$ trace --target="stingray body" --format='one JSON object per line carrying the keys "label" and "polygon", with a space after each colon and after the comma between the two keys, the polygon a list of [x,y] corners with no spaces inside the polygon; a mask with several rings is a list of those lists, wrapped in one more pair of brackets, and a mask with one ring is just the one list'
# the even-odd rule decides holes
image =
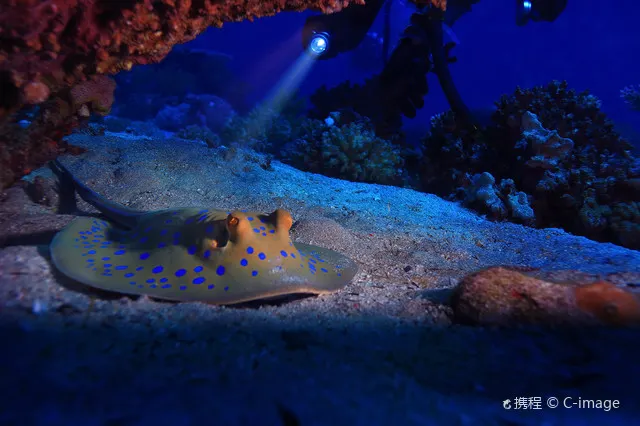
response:
{"label": "stingray body", "polygon": [[81,197],[102,212],[110,221],[92,217],[78,217],[54,237],[50,249],[54,266],[64,274],[88,286],[121,293],[141,295],[176,301],[200,301],[215,304],[230,304],[296,293],[324,294],[334,292],[346,286],[357,272],[357,265],[347,257],[329,249],[293,242],[289,233],[292,223],[291,215],[287,211],[279,209],[270,214],[245,211],[229,211],[201,208],[178,208],[149,212],[137,211],[107,200],[73,177],[62,164],[56,162],[56,167],[70,180]]}

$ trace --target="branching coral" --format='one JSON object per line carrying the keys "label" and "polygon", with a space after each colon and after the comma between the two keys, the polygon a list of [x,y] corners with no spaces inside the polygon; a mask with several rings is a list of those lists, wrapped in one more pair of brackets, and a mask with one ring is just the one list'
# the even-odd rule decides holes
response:
{"label": "branching coral", "polygon": [[388,184],[400,183],[403,175],[403,162],[400,150],[390,142],[377,137],[370,122],[362,118],[358,120],[340,124],[340,113],[332,113],[329,123],[317,120],[309,120],[303,125],[302,132],[298,139],[287,147],[284,154],[284,160],[294,166],[304,170],[329,176],[362,182],[370,182]]}
{"label": "branching coral", "polygon": [[640,86],[627,86],[620,90],[620,95],[623,100],[628,104],[631,109],[638,111],[640,111]]}

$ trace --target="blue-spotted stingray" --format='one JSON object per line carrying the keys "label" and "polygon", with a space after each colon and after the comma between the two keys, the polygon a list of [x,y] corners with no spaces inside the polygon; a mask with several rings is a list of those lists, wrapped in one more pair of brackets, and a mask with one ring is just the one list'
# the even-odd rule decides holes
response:
{"label": "blue-spotted stingray", "polygon": [[231,304],[297,293],[323,294],[338,291],[347,285],[357,272],[357,265],[349,258],[332,250],[291,241],[290,232],[293,220],[286,210],[278,209],[271,214],[243,211],[228,211],[206,208],[178,208],[147,212],[134,210],[105,199],[76,178],[57,160],[54,165],[84,200],[98,209],[109,221],[91,217],[78,217],[55,236],[50,247],[53,264],[62,273],[88,286],[110,291],[177,301],[200,301],[213,304]]}

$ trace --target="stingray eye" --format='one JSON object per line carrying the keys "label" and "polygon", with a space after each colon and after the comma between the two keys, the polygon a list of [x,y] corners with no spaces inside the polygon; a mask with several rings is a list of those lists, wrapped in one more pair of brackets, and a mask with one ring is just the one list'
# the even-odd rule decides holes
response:
{"label": "stingray eye", "polygon": [[239,223],[239,219],[236,217],[229,215],[227,219],[227,222],[228,226],[232,226],[234,227],[238,225]]}

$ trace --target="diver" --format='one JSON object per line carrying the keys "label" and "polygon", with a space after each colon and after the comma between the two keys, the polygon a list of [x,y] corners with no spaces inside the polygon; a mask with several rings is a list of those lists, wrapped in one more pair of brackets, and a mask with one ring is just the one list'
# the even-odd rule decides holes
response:
{"label": "diver", "polygon": [[[376,81],[379,98],[389,122],[398,123],[398,113],[412,119],[424,105],[424,98],[428,91],[426,76],[429,71],[435,73],[452,110],[460,121],[475,125],[475,121],[454,84],[447,65],[456,59],[449,56],[454,43],[444,43],[443,28],[450,27],[462,16],[471,11],[471,6],[481,0],[448,0],[446,12],[429,5],[416,5],[417,11],[410,17],[410,22],[392,53],[388,56],[389,8],[392,0],[386,0],[385,19],[384,67]],[[352,50],[361,43],[385,3],[385,0],[367,0],[365,5],[352,5],[337,13],[311,16],[306,20],[302,34],[303,49],[318,60],[326,60]],[[530,22],[554,22],[566,8],[567,0],[516,0],[516,24],[522,26]]]}

